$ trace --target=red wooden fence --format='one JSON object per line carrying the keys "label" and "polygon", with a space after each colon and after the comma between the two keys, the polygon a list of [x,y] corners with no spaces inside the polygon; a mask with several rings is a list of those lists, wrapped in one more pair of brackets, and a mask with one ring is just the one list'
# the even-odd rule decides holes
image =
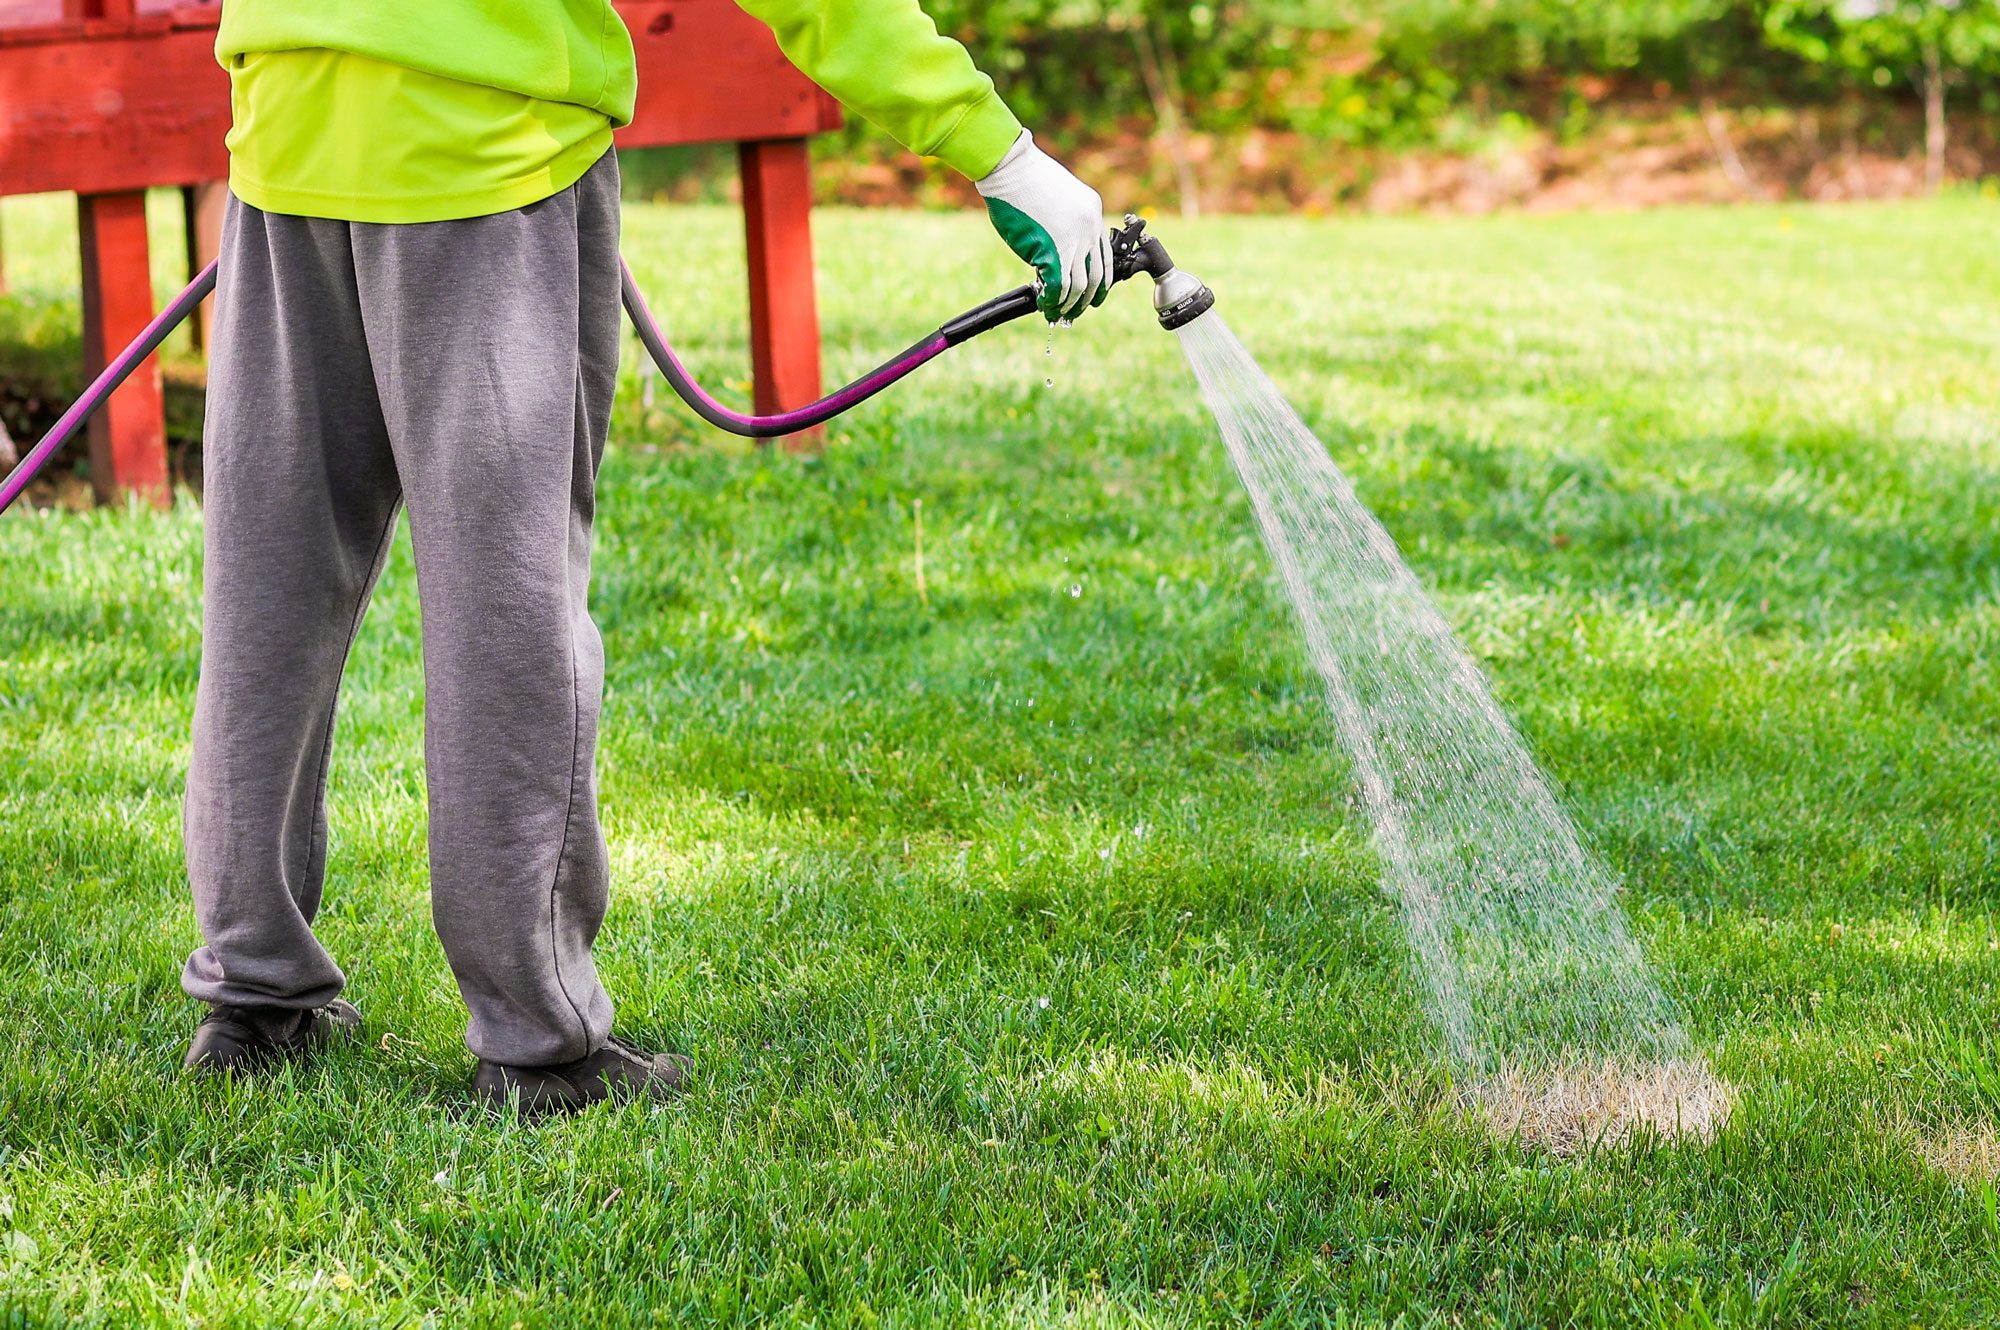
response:
{"label": "red wooden fence", "polygon": [[[218,10],[213,4],[147,0],[0,0],[0,195],[61,190],[77,193],[83,276],[85,370],[92,375],[136,335],[153,314],[144,202],[149,186],[180,186],[188,190],[191,269],[213,256],[219,225],[229,111],[227,77],[212,58]],[[623,147],[727,141],[738,143],[748,249],[755,406],[761,412],[803,405],[820,392],[819,344],[810,238],[811,187],[806,139],[840,124],[838,106],[783,59],[767,29],[727,0],[620,0],[617,6],[633,35],[641,74],[635,121],[617,136]],[[102,500],[130,489],[161,505],[169,500],[160,374],[151,360],[120,389],[90,426],[91,471]]]}

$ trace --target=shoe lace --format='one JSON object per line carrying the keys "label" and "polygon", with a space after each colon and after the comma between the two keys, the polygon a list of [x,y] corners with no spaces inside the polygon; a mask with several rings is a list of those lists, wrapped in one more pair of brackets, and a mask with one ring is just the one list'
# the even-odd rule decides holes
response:
{"label": "shoe lace", "polygon": [[644,1065],[650,1065],[653,1060],[652,1056],[625,1039],[615,1034],[606,1037],[605,1047],[613,1050],[629,1061]]}

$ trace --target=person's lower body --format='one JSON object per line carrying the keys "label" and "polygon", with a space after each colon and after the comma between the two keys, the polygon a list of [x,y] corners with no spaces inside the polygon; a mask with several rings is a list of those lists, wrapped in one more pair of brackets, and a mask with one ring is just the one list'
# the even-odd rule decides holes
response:
{"label": "person's lower body", "polygon": [[408,510],[422,606],[432,917],[470,1016],[465,1041],[483,1062],[528,1068],[580,1064],[605,1048],[613,1012],[591,956],[608,897],[608,857],[598,819],[593,760],[604,662],[587,601],[595,477],[607,432],[619,351],[618,171],[609,154],[570,189],[521,210],[459,221],[389,225],[267,214],[231,198],[225,222],[204,439],[205,620],[184,821],[187,867],[204,943],[186,962],[183,988],[219,1010],[322,1012],[343,988],[344,975],[313,932],[328,857],[325,793],[339,680],[401,511]]}

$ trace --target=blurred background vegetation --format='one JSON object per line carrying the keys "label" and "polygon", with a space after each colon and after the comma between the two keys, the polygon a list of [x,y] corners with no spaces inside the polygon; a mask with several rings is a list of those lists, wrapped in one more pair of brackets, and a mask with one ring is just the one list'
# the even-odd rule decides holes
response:
{"label": "blurred background vegetation", "polygon": [[[941,29],[965,42],[1038,137],[1058,145],[1121,206],[1134,199],[1181,211],[1365,208],[1476,211],[1750,198],[1882,197],[1936,190],[1951,180],[1982,180],[2000,163],[2000,0],[925,0]],[[828,201],[941,203],[970,197],[942,166],[911,160],[871,127],[859,124],[820,145],[821,189]],[[734,188],[728,153],[676,152],[632,163],[635,193],[666,198],[716,197]]]}

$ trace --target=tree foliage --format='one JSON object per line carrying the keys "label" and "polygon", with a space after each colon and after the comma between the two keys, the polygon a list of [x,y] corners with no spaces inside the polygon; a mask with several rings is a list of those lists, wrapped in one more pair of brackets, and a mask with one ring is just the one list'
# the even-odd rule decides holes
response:
{"label": "tree foliage", "polygon": [[1947,135],[1945,106],[1948,88],[1972,71],[1990,70],[2000,63],[2000,0],[1765,0],[1763,27],[1773,46],[1887,90],[1907,80],[1919,91],[1925,104],[1927,174],[1933,188],[1943,180]]}
{"label": "tree foliage", "polygon": [[1718,83],[1747,95],[1809,102],[1852,87],[1906,95],[1903,76],[1921,68],[1923,41],[1935,40],[1948,70],[1987,69],[2000,45],[1993,0],[926,0],[942,29],[965,40],[1006,85],[1010,102],[1032,123],[1157,116],[1163,97],[1195,128],[1226,131],[1256,126],[1295,130],[1340,141],[1394,147],[1438,141],[1469,114],[1548,108],[1550,94],[1584,80],[1616,80],[1703,95]]}
{"label": "tree foliage", "polygon": [[1915,78],[1933,51],[1945,69],[1964,72],[1992,68],[2000,61],[2000,7],[1991,0],[1769,0],[1763,23],[1773,45],[1818,64],[1836,66],[1886,88],[1901,78]]}

